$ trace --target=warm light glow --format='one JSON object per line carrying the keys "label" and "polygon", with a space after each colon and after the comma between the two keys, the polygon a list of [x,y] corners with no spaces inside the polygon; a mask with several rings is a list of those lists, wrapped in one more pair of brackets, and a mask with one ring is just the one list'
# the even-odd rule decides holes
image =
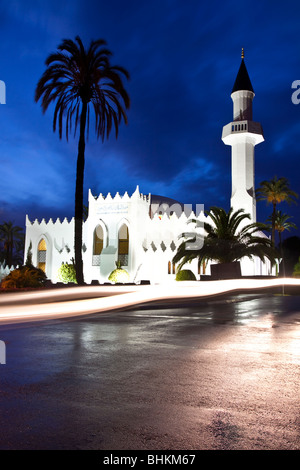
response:
{"label": "warm light glow", "polygon": [[38,268],[45,272],[46,272],[46,257],[47,247],[45,239],[41,239],[38,245]]}
{"label": "warm light glow", "polygon": [[[5,294],[0,297],[1,312],[0,317],[0,324],[48,319],[55,319],[86,315],[94,313],[102,313],[138,305],[152,301],[174,299],[192,299],[205,297],[242,289],[253,289],[278,286],[285,285],[295,285],[300,287],[300,279],[285,279],[260,280],[238,279],[232,280],[197,282],[193,281],[177,282],[172,280],[168,283],[157,285],[133,286],[94,286],[63,288],[44,291]],[[93,294],[94,298],[76,300],[76,296],[80,297],[86,294]],[[41,303],[37,304],[40,298]],[[31,300],[35,303],[30,304]]]}

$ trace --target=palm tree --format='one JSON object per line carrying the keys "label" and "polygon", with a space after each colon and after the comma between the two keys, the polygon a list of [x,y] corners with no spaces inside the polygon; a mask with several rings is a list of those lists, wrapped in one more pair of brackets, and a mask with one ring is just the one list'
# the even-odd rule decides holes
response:
{"label": "palm tree", "polygon": [[[288,214],[283,214],[282,211],[277,210],[275,216],[275,229],[278,233],[279,239],[279,245],[281,250],[282,242],[282,233],[286,230],[290,231],[290,229],[297,229],[297,227],[294,223],[287,221],[291,218]],[[268,221],[272,222],[272,216],[268,217]]]}
{"label": "palm tree", "polygon": [[23,248],[24,236],[23,230],[21,227],[13,225],[13,222],[9,221],[11,222],[6,222],[0,225],[0,239],[3,244],[4,248],[4,254],[5,262],[8,266],[12,266],[14,259],[14,250],[19,251]]}
{"label": "palm tree", "polygon": [[272,243],[275,244],[275,226],[276,212],[277,204],[284,201],[288,203],[296,203],[295,199],[298,198],[298,194],[290,189],[288,180],[282,176],[279,180],[276,176],[270,181],[265,181],[261,182],[260,187],[256,191],[256,195],[258,200],[264,200],[272,204],[273,208],[272,215]]}
{"label": "palm tree", "polygon": [[273,246],[271,240],[259,232],[267,227],[263,224],[255,223],[245,224],[246,219],[250,219],[250,215],[245,213],[243,209],[238,210],[234,212],[232,208],[227,213],[223,208],[212,207],[207,214],[211,221],[204,222],[204,230],[206,234],[201,248],[192,249],[192,242],[195,241],[195,237],[183,241],[178,248],[178,250],[173,259],[174,263],[180,262],[177,268],[179,270],[187,263],[194,259],[198,259],[198,266],[209,261],[215,260],[221,263],[230,263],[239,260],[244,257],[252,258],[257,255],[263,262],[267,257],[273,264],[278,256],[276,251]]}
{"label": "palm tree", "polygon": [[[290,231],[291,228],[297,229],[297,227],[294,223],[287,221],[292,217],[288,216],[290,215],[284,214],[280,211],[276,211],[275,220],[275,229],[278,233],[279,239],[279,248],[282,260],[283,272],[285,277],[285,265],[282,247],[282,233],[286,230]],[[271,223],[272,221],[272,216],[271,215],[268,219]]]}
{"label": "palm tree", "polygon": [[91,104],[95,117],[95,129],[97,138],[101,137],[102,142],[109,136],[113,127],[117,138],[118,134],[118,127],[122,120],[127,124],[126,110],[131,102],[122,82],[123,77],[129,78],[128,72],[120,66],[111,66],[110,61],[111,52],[106,48],[106,42],[101,39],[91,42],[89,48],[85,49],[81,40],[77,35],[74,41],[65,38],[58,47],[58,51],[49,55],[45,63],[47,67],[37,85],[35,93],[35,102],[40,99],[43,112],[47,110],[52,101],[56,103],[54,111],[53,124],[54,133],[58,124],[59,135],[62,139],[63,119],[65,117],[66,139],[74,125],[74,136],[79,125],[79,135],[76,176],[75,203],[75,222],[74,241],[76,274],[78,284],[83,284],[82,239],[83,209],[83,191],[86,133],[89,129],[90,106]]}

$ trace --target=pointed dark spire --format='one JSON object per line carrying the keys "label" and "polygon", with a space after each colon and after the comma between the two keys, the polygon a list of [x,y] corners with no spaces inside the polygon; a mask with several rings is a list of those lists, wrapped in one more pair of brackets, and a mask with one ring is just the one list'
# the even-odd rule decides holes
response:
{"label": "pointed dark spire", "polygon": [[241,56],[242,60],[232,91],[232,93],[241,90],[246,90],[250,91],[254,93],[254,91],[248,74],[244,60],[244,50],[242,47],[242,52]]}

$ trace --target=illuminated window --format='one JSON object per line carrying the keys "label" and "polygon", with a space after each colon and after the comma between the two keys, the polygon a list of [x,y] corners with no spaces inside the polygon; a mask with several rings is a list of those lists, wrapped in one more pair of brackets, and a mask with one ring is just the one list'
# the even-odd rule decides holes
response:
{"label": "illuminated window", "polygon": [[38,268],[45,272],[46,272],[46,254],[47,248],[45,239],[41,239],[38,245],[38,254],[37,258]]}
{"label": "illuminated window", "polygon": [[95,228],[94,232],[93,241],[93,252],[92,265],[95,266],[99,266],[100,264],[100,256],[103,249],[104,243],[104,234],[103,229],[100,224]]}
{"label": "illuminated window", "polygon": [[129,245],[129,233],[128,228],[126,224],[124,224],[120,227],[118,235],[118,260],[121,264],[123,266],[128,266]]}

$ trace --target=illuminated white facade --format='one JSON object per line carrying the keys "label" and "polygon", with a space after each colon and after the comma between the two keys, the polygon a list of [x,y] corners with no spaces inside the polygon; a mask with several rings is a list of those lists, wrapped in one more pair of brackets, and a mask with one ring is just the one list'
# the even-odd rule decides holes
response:
{"label": "illuminated white facade", "polygon": [[[97,197],[89,191],[88,206],[88,216],[83,225],[83,248],[84,278],[87,283],[94,281],[107,282],[109,274],[114,270],[118,261],[129,272],[131,282],[137,283],[144,280],[154,283],[161,283],[175,278],[175,268],[172,261],[180,242],[180,234],[192,232],[196,228],[196,224],[188,224],[188,220],[195,219],[203,226],[205,218],[203,207],[199,205],[194,214],[189,207],[184,206],[176,201],[151,195],[142,195],[137,187],[135,192],[130,196],[126,193],[122,196],[117,193],[115,196],[101,194]],[[232,186],[231,205],[236,210],[242,208],[251,215],[252,221],[256,221],[256,213],[254,179],[254,146],[263,140],[261,125],[252,121],[252,102],[254,94],[243,59],[231,96],[234,106],[233,121],[223,128],[222,141],[232,147]],[[30,247],[33,264],[42,268],[53,282],[58,282],[58,270],[62,263],[71,263],[74,256],[74,220],[38,221],[31,222],[26,215],[25,260]],[[258,259],[253,260],[245,259],[241,262],[242,276],[271,275],[270,262],[263,263]],[[193,271],[197,279],[204,274],[210,275],[210,265],[200,272],[196,260],[185,267]]]}
{"label": "illuminated white facade", "polygon": [[[127,193],[121,196],[117,193],[113,198],[109,193],[105,198],[101,193],[97,198],[89,191],[88,217],[83,224],[83,257],[85,282],[89,283],[94,280],[104,283],[108,281],[108,276],[115,268],[118,261],[129,272],[131,282],[139,282],[146,279],[152,283],[158,283],[175,277],[175,268],[172,261],[179,243],[179,235],[197,230],[195,224],[188,224],[188,220],[195,219],[201,224],[205,218],[203,210],[199,214],[195,214],[188,206],[184,208],[178,202],[165,198],[141,194],[138,187],[130,197]],[[74,255],[74,219],[61,221],[46,220],[31,222],[27,216],[26,228],[25,259],[30,245],[33,264],[42,268],[53,282],[58,282],[58,270],[62,263],[70,263]],[[191,267],[197,275],[197,261]],[[199,208],[203,209],[202,204]]]}

